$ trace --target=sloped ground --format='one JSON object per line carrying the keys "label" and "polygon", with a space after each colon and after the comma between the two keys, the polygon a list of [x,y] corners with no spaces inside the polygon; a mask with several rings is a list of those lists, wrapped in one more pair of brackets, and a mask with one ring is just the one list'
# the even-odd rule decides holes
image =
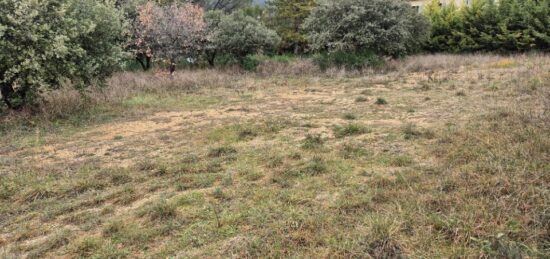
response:
{"label": "sloped ground", "polygon": [[125,99],[118,106],[119,114],[110,120],[80,127],[59,128],[43,132],[37,127],[18,134],[0,148],[0,257],[184,257],[379,257],[524,256],[539,257],[550,256],[550,59],[544,55],[493,60],[456,67],[438,67],[381,74],[345,76],[262,77],[243,75],[228,83],[245,87],[213,87],[182,91],[173,88],[170,93],[144,92]]}

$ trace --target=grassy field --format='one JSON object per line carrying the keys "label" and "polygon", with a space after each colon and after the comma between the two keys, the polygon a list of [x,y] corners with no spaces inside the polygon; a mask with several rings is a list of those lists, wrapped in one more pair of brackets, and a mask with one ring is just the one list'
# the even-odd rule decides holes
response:
{"label": "grassy field", "polygon": [[539,258],[550,257],[550,55],[532,55],[505,57],[433,55],[393,62],[376,71],[348,72],[336,70],[319,72],[307,60],[262,65],[257,73],[207,70],[180,71],[171,79],[150,73],[120,73],[110,80],[108,88],[90,91],[83,100],[74,92],[51,92],[35,115],[4,113],[0,130],[0,258],[38,257],[147,258],[259,257],[334,258],[425,258],[454,257]]}

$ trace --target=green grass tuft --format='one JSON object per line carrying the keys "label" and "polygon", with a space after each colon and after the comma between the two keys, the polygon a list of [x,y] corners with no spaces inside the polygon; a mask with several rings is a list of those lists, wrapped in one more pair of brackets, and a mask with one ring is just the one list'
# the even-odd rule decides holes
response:
{"label": "green grass tuft", "polygon": [[343,115],[343,119],[348,120],[356,120],[357,118],[357,116],[351,113],[347,113]]}
{"label": "green grass tuft", "polygon": [[304,140],[302,142],[302,148],[304,149],[308,149],[312,150],[313,149],[317,149],[323,146],[324,142],[321,136],[317,134],[316,135],[312,135],[308,134]]}
{"label": "green grass tuft", "polygon": [[380,97],[378,98],[377,99],[375,103],[377,105],[385,105],[389,103],[385,100],[387,99],[381,98]]}
{"label": "green grass tuft", "polygon": [[367,133],[371,132],[370,131],[367,127],[359,124],[347,124],[349,125],[341,126],[335,126],[333,129],[334,135],[338,138],[342,138],[351,136],[360,135]]}

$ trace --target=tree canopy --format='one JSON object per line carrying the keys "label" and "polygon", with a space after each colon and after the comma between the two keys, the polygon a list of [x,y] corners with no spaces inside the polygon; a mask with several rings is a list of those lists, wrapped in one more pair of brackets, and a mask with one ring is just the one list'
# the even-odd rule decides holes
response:
{"label": "tree canopy", "polygon": [[398,0],[342,0],[338,1],[327,1],[315,8],[305,22],[304,27],[308,32],[308,38],[313,50],[344,50],[355,51],[363,49],[367,49],[381,55],[400,56],[412,53],[418,50],[429,34],[429,23],[424,17],[416,12],[408,3]]}
{"label": "tree canopy", "polygon": [[18,108],[27,103],[31,103],[41,91],[58,87],[65,82],[69,82],[78,88],[82,88],[95,82],[100,83],[113,72],[118,65],[123,53],[123,44],[125,40],[126,24],[123,14],[115,6],[113,1],[61,0],[0,0],[0,9],[3,13],[0,17],[0,88],[4,102],[11,108]]}
{"label": "tree canopy", "polygon": [[224,14],[219,11],[214,11],[207,14],[207,20],[209,33],[208,37],[209,41],[208,46],[211,55],[216,55],[220,52],[231,55],[241,61],[249,54],[254,54],[261,51],[269,51],[274,49],[281,40],[275,31],[269,29],[258,20],[253,17],[245,15],[243,11],[237,11],[228,15]]}
{"label": "tree canopy", "polygon": [[170,71],[173,72],[176,64],[179,59],[186,57],[196,57],[201,49],[205,36],[206,25],[203,18],[204,13],[203,9],[196,5],[189,3],[179,5],[175,3],[165,6],[159,6],[151,2],[138,7],[138,16],[134,27],[136,51],[146,56],[151,56],[161,61],[167,62],[170,66]]}

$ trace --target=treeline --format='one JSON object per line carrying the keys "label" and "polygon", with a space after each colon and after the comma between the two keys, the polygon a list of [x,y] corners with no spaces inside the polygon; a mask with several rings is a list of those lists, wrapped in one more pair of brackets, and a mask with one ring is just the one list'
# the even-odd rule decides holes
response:
{"label": "treeline", "polygon": [[462,8],[451,6],[441,7],[437,0],[427,7],[424,13],[418,13],[404,0],[342,0],[328,1],[306,0],[270,0],[262,7],[252,5],[252,0],[0,0],[0,88],[3,101],[8,108],[17,109],[36,100],[41,92],[69,83],[81,90],[90,85],[100,85],[115,71],[129,60],[135,60],[146,71],[155,65],[172,73],[176,70],[178,64],[186,63],[190,66],[215,66],[236,64],[252,71],[259,63],[254,54],[277,55],[284,54],[313,56],[313,60],[323,69],[335,66],[356,69],[381,63],[388,58],[396,58],[423,51],[441,52],[508,51],[548,50],[550,39],[550,0],[473,0],[472,4]]}
{"label": "treeline", "polygon": [[230,59],[246,68],[250,62],[248,55],[263,52],[272,52],[279,42],[280,38],[275,31],[269,29],[257,19],[247,14],[241,9],[229,12],[224,8],[207,11],[199,5],[189,2],[181,4],[173,3],[162,5],[151,2],[136,6],[134,18],[130,21],[132,41],[128,48],[129,52],[133,53],[144,69],[151,68],[150,62],[154,60],[167,66],[170,73],[174,72],[177,64],[183,60],[192,64],[197,64],[201,62],[206,62],[213,67],[222,56],[226,60]]}
{"label": "treeline", "polygon": [[535,50],[549,51],[550,47],[550,1],[546,0],[473,0],[471,4],[458,8],[454,5],[440,6],[439,1],[435,0],[425,8],[425,14],[430,19],[432,27],[430,39],[424,45],[426,50],[434,52],[471,52],[486,51],[509,52],[521,52]]}
{"label": "treeline", "polygon": [[227,10],[223,8],[207,10],[215,6],[210,4],[205,8],[191,2],[178,3],[174,2],[161,4],[153,2],[136,5],[130,0],[125,3],[136,9],[130,11],[132,31],[133,43],[130,49],[144,69],[150,68],[151,59],[166,65],[172,73],[178,63],[183,61],[196,65],[207,64],[211,66],[235,63],[246,69],[254,69],[258,62],[249,55],[260,53],[266,54],[283,53],[301,54],[308,53],[319,53],[315,59],[322,68],[334,65],[343,65],[354,68],[374,63],[379,56],[387,56],[398,57],[419,51],[429,32],[429,23],[425,17],[417,13],[405,2],[398,0],[373,0],[369,1],[355,0],[330,1],[319,5],[313,0],[275,0],[268,2],[265,9],[248,6],[241,2],[242,7],[234,10]]}

